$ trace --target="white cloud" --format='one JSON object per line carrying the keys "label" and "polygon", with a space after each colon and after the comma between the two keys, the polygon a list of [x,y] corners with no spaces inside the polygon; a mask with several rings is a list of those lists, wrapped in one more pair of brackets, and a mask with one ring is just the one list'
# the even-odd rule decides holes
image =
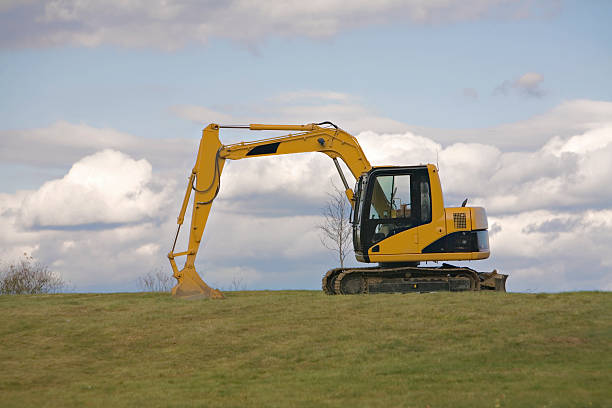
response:
{"label": "white cloud", "polygon": [[212,37],[228,38],[248,43],[256,43],[270,36],[328,37],[350,28],[376,24],[403,23],[439,23],[469,20],[491,17],[504,19],[528,18],[559,7],[552,1],[535,4],[525,0],[494,0],[434,1],[420,0],[402,1],[398,0],[345,2],[340,0],[316,1],[305,2],[300,0],[255,2],[240,0],[223,1],[213,0],[194,2],[183,0],[128,1],[122,0],[103,1],[53,0],[48,2],[4,2],[0,9],[1,44],[5,46],[45,46],[66,45],[95,46],[103,44],[114,44],[129,47],[151,46],[157,48],[175,49],[189,43],[205,43]]}
{"label": "white cloud", "polygon": [[610,125],[591,130],[581,135],[577,135],[570,138],[565,142],[559,138],[555,138],[548,143],[545,147],[555,155],[559,157],[564,153],[585,154],[605,148],[608,145],[612,143],[612,118]]}
{"label": "white cloud", "polygon": [[[62,227],[95,224],[104,224],[138,222],[154,217],[167,198],[167,193],[161,185],[154,186],[152,182],[152,167],[145,159],[135,160],[120,152],[111,150],[105,150],[82,159],[75,163],[67,174],[61,179],[46,182],[36,191],[29,194],[24,198],[18,211],[18,222],[25,227]],[[161,191],[154,191],[155,187]]]}
{"label": "white cloud", "polygon": [[371,164],[376,165],[404,165],[408,163],[416,164],[435,163],[438,153],[442,150],[442,146],[432,140],[409,132],[380,134],[372,131],[367,131],[358,134],[358,139]]}
{"label": "white cloud", "polygon": [[[611,181],[612,165],[609,159],[612,155],[612,141],[600,145],[600,149],[587,149],[582,152],[568,152],[572,145],[591,138],[593,132],[602,135],[612,133],[612,125],[573,137],[561,143],[558,151],[565,152],[559,155],[551,153],[548,144],[534,153],[502,154],[497,170],[482,178],[482,185],[486,187],[491,198],[499,202],[491,206],[491,211],[512,212],[543,208],[599,207],[609,205],[612,199],[612,191],[600,187]],[[514,200],[505,202],[502,197],[511,195]],[[487,168],[483,166],[481,170],[484,175],[487,175]],[[560,139],[555,139],[554,143],[558,143]]]}
{"label": "white cloud", "polygon": [[[225,210],[226,204],[220,201],[216,203],[202,245],[206,248],[207,258],[213,261],[219,261],[237,256],[237,251],[241,259],[252,259],[265,258],[274,260],[280,258],[288,263],[299,258],[306,259],[317,253],[324,252],[317,237],[316,225],[320,222],[320,217],[316,215],[306,215],[294,214],[283,216],[255,215],[249,212],[241,213]],[[217,239],[221,236],[231,237],[231,245],[224,239]]]}
{"label": "white cloud", "polygon": [[230,199],[238,199],[242,197],[249,197],[255,195],[263,196],[269,194],[286,194],[306,200],[310,200],[323,197],[327,188],[336,171],[327,157],[319,153],[304,153],[299,155],[253,158],[236,162],[229,162],[224,169],[223,174],[221,197],[226,197]]}

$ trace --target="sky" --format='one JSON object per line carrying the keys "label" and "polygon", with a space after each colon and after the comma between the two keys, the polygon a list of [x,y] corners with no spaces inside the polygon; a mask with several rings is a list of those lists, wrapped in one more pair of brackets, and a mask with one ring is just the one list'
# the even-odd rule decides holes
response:
{"label": "sky", "polygon": [[[552,292],[576,290],[612,290],[612,50],[612,1],[447,0],[303,1],[69,0],[45,2],[2,0],[0,10],[0,264],[8,265],[27,253],[69,282],[74,291],[137,291],[139,277],[156,270],[171,274],[166,255],[171,247],[187,178],[194,164],[201,131],[208,123],[237,124],[259,123],[294,124],[331,121],[357,137],[372,165],[438,163],[447,208],[458,205],[467,197],[470,204],[487,208],[492,257],[483,261],[460,263],[481,271],[496,270],[509,274],[507,289],[522,292]],[[329,190],[341,183],[332,162],[326,156],[313,153],[226,162],[220,194],[214,204],[195,267],[209,284],[228,290],[237,280],[246,289],[318,289],[323,273],[338,264],[333,254],[321,245],[317,229]],[[220,133],[224,144],[267,137],[268,133],[230,131]]]}

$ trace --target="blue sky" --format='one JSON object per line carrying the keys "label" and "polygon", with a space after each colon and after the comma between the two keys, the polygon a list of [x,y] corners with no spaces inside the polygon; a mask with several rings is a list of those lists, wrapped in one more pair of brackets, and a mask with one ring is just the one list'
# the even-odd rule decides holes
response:
{"label": "blue sky", "polygon": [[[140,261],[134,255],[140,248],[162,248],[179,204],[184,174],[189,172],[201,128],[210,122],[308,122],[330,120],[377,146],[382,134],[394,134],[398,141],[415,136],[426,138],[428,158],[407,152],[402,160],[432,161],[434,152],[449,152],[440,167],[455,170],[457,158],[449,155],[464,143],[471,144],[461,153],[478,159],[485,144],[500,161],[477,168],[481,177],[506,180],[513,166],[527,168],[540,161],[528,176],[513,174],[514,196],[471,186],[448,186],[447,199],[458,200],[467,190],[502,228],[516,211],[533,220],[578,218],[586,220],[593,211],[610,212],[610,195],[575,189],[576,198],[557,206],[554,196],[544,205],[512,205],[536,183],[573,182],[552,158],[570,152],[579,170],[607,150],[612,98],[612,3],[605,1],[472,1],[430,3],[418,1],[344,5],[331,0],[327,6],[300,5],[293,10],[276,1],[246,6],[242,3],[116,2],[50,2],[43,6],[30,2],[8,2],[0,8],[0,24],[4,25],[0,53],[0,133],[2,154],[0,189],[4,221],[20,238],[13,244],[5,243],[3,257],[10,260],[26,249],[70,278],[78,288],[97,290],[134,289],[135,264],[144,270],[164,266],[163,253],[153,261]],[[143,159],[151,166],[150,174],[143,170],[141,182],[124,188],[148,189],[164,205],[143,207],[140,214],[130,212],[132,204],[122,201],[131,217],[93,218],[102,231],[86,235],[92,218],[74,209],[78,222],[44,224],[51,218],[33,204],[50,182],[58,195],[67,194],[65,180],[75,163],[110,148],[128,168]],[[296,269],[295,280],[287,278],[279,287],[315,287],[308,258],[318,257],[317,268],[333,267],[333,259],[320,248],[306,218],[297,233],[307,237],[302,251],[289,248],[278,264],[271,260],[279,241],[270,236],[265,256],[231,260],[220,254],[202,255],[202,261],[214,259],[210,268],[251,274],[250,288],[277,288],[271,270]],[[159,237],[152,241],[144,234],[122,244],[132,260],[109,263],[104,270],[130,268],[132,283],[125,284],[110,271],[108,279],[91,279],[77,271],[50,242],[77,242],[66,247],[76,248],[83,236],[92,241],[132,228],[146,228]],[[485,265],[517,272],[516,290],[555,290],[612,288],[608,259],[574,255],[566,264],[596,263],[597,277],[588,285],[571,276],[552,286],[545,277],[530,278],[532,255],[518,254],[501,247],[531,228],[508,225],[505,230],[520,234],[499,239],[501,258],[492,257]],[[273,174],[293,159],[234,165],[236,172],[266,168],[272,176],[267,194],[250,193],[248,205],[254,213],[239,211],[241,216],[275,212],[315,218],[325,194],[283,194],[292,179],[275,180]],[[325,161],[312,163],[300,159],[295,162],[307,173],[314,167],[333,177]],[[225,140],[255,139],[263,135],[227,133]],[[557,257],[569,238],[547,237],[560,245],[550,256]],[[585,221],[579,226],[561,222],[570,238]],[[373,155],[384,162],[394,161],[390,154],[376,151]],[[114,203],[101,183],[100,200]],[[28,207],[40,222],[27,222],[28,216],[22,209]],[[98,171],[106,171],[96,160],[85,160]],[[219,212],[232,213],[231,204],[220,204]],[[227,176],[239,185],[245,181],[237,174]],[[79,257],[91,257],[84,248],[77,252]],[[248,234],[245,245],[259,237]],[[219,232],[218,243],[230,239]],[[598,200],[580,198],[591,193]],[[598,179],[607,182],[607,170]]]}

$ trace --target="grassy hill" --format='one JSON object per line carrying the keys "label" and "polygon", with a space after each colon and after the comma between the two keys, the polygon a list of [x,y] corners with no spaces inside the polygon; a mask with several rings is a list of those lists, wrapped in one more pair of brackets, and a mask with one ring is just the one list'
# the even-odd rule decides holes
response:
{"label": "grassy hill", "polygon": [[0,296],[0,407],[111,407],[259,406],[480,407],[534,406],[563,407],[612,406],[612,293],[516,294],[484,293],[451,293],[361,296],[329,296],[313,291],[227,293],[227,300],[181,301],[164,294],[77,294],[25,296]]}

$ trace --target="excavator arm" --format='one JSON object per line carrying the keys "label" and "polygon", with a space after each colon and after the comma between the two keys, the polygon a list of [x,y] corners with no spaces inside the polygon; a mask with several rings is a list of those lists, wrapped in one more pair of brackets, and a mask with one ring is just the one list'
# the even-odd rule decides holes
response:
{"label": "excavator arm", "polygon": [[[225,160],[237,160],[254,157],[311,152],[321,152],[332,158],[343,182],[348,200],[354,205],[353,199],[354,193],[349,187],[338,162],[338,157],[342,160],[356,179],[363,173],[368,171],[372,168],[356,139],[351,135],[329,122],[323,122],[318,124],[296,125],[271,125],[253,124],[246,126],[223,126],[216,124],[210,124],[203,131],[195,166],[192,171],[177,222],[178,226],[173,246],[168,256],[177,284],[171,291],[174,296],[191,297],[224,298],[219,290],[209,287],[196,272],[195,261],[212,204],[220,189],[222,172]],[[254,141],[223,145],[218,137],[220,128],[235,128],[255,130],[298,131],[283,136]],[[194,195],[188,249],[183,252],[175,252],[176,243],[193,189]],[[187,256],[183,269],[179,270],[174,259],[179,256]]]}

